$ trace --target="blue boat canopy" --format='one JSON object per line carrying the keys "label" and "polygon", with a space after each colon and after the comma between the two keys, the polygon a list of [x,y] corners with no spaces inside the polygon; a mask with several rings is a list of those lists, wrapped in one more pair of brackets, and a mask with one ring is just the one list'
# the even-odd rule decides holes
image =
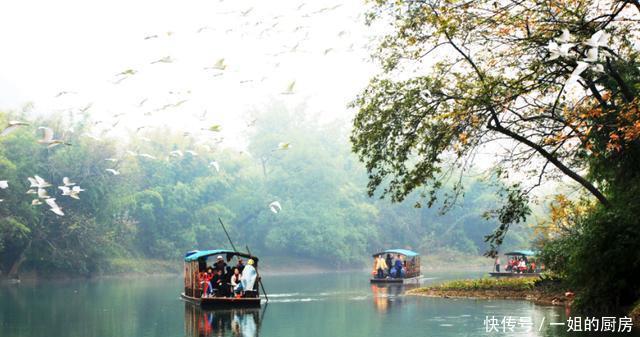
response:
{"label": "blue boat canopy", "polygon": [[405,249],[389,249],[375,254],[373,254],[373,257],[386,254],[398,254],[403,255],[409,257],[415,257],[421,255],[413,251]]}
{"label": "blue boat canopy", "polygon": [[188,252],[185,256],[184,261],[189,262],[196,261],[200,259],[205,259],[210,256],[215,255],[222,255],[224,254],[234,256],[239,256],[252,259],[257,262],[258,258],[247,253],[238,252],[231,250],[219,249],[214,250],[194,251]]}
{"label": "blue boat canopy", "polygon": [[510,255],[517,256],[534,256],[536,255],[533,251],[529,250],[518,250],[510,252],[504,254],[508,256]]}

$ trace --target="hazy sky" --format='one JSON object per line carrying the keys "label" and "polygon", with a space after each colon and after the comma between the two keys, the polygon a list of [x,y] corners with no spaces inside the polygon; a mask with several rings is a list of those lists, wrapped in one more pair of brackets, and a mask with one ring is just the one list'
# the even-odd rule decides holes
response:
{"label": "hazy sky", "polygon": [[[290,108],[306,101],[308,111],[326,121],[339,118],[349,123],[353,113],[345,107],[380,69],[369,57],[371,41],[383,33],[364,25],[365,0],[271,0],[108,1],[91,3],[79,0],[38,1],[27,0],[0,2],[0,47],[0,109],[17,109],[31,101],[39,114],[78,109],[92,104],[89,110],[95,119],[105,120],[96,128],[106,130],[119,119],[118,130],[132,130],[142,125],[171,125],[175,130],[203,134],[202,129],[220,123],[226,146],[242,148],[248,110],[265,108],[274,99],[284,101]],[[480,169],[491,167],[498,145],[483,149],[474,163]],[[225,70],[208,69],[224,58]],[[282,94],[294,80],[293,95]],[[135,74],[128,76],[116,74],[133,69]],[[172,63],[151,63],[168,57]],[[207,114],[204,119],[198,118],[205,110]],[[56,97],[61,91],[70,93]],[[169,105],[184,102],[175,108]]]}
{"label": "hazy sky", "polygon": [[[321,119],[350,118],[346,106],[378,70],[375,64],[368,61],[370,52],[365,47],[376,33],[364,27],[364,1],[333,0],[329,1],[259,0],[122,1],[92,2],[71,0],[49,1],[28,0],[1,2],[0,39],[0,109],[18,109],[27,102],[33,102],[37,113],[42,114],[80,108],[92,103],[91,111],[95,118],[107,121],[122,120],[119,127],[134,128],[142,124],[170,124],[177,128],[193,131],[214,124],[222,124],[225,138],[232,139],[245,122],[244,113],[253,108],[260,108],[273,99],[284,100],[290,107],[307,100],[309,112],[321,115]],[[223,71],[207,69],[223,58],[227,68]],[[294,95],[281,95],[294,80]],[[134,69],[134,76],[115,75],[128,69]],[[194,117],[207,110],[208,114],[203,122]],[[150,63],[168,57],[172,63]],[[177,108],[160,108],[183,101]],[[61,91],[70,93],[56,97]]]}

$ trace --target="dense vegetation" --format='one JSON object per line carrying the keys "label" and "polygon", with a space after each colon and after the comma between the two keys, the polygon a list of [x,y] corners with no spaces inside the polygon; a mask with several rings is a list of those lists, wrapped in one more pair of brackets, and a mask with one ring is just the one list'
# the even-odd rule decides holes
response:
{"label": "dense vegetation", "polygon": [[[317,260],[325,266],[360,267],[372,251],[390,246],[407,247],[430,253],[446,250],[478,255],[484,250],[483,235],[496,224],[482,218],[483,210],[496,204],[495,188],[485,182],[472,181],[464,205],[457,206],[444,216],[439,216],[438,209],[414,208],[421,199],[416,193],[400,205],[367,197],[364,188],[366,181],[365,171],[349,151],[348,132],[343,123],[320,124],[301,111],[289,112],[276,102],[263,113],[254,112],[255,123],[246,132],[247,146],[242,150],[220,147],[210,137],[208,142],[167,128],[130,132],[120,130],[99,140],[86,136],[96,132],[90,129],[94,123],[88,114],[73,123],[61,116],[35,120],[24,114],[8,113],[0,115],[0,124],[5,125],[11,120],[27,120],[31,123],[0,139],[0,180],[8,180],[9,188],[0,191],[0,270],[3,275],[34,271],[41,275],[64,273],[90,274],[139,267],[132,259],[170,261],[177,266],[181,255],[187,250],[229,246],[217,218],[224,220],[239,248],[249,244],[252,251],[261,255],[302,257]],[[66,215],[58,217],[45,205],[31,206],[36,195],[24,193],[30,188],[26,177],[38,175],[53,184],[48,190]],[[59,145],[49,149],[36,141],[40,138],[39,125],[51,127],[72,146]],[[59,194],[63,177],[68,177],[84,189],[78,201]],[[278,200],[283,210],[275,215],[267,205]],[[523,235],[512,241],[517,246],[528,237],[523,229]],[[290,149],[278,149],[281,142],[291,143]],[[117,176],[105,170],[112,168],[121,173]],[[182,150],[182,156],[169,154],[177,150]],[[212,164],[218,162],[219,173]]]}
{"label": "dense vegetation", "polygon": [[[439,0],[387,2],[374,1],[369,17],[373,24],[390,22],[393,29],[382,41],[376,54],[384,69],[353,103],[359,109],[352,136],[354,148],[368,169],[370,195],[383,186],[383,194],[399,202],[420,186],[433,201],[442,186],[442,178],[454,168],[461,172],[469,169],[479,153],[491,152],[497,173],[511,182],[503,192],[506,197],[501,208],[492,212],[501,223],[487,239],[492,245],[489,256],[497,253],[510,226],[526,219],[533,190],[548,181],[570,181],[581,189],[583,200],[556,199],[554,214],[539,242],[549,266],[577,291],[577,307],[589,311],[617,312],[640,298],[640,172],[640,78],[639,39],[640,4],[636,1],[567,1],[545,0],[515,1],[471,1]],[[464,184],[457,184],[456,191],[463,189]]]}

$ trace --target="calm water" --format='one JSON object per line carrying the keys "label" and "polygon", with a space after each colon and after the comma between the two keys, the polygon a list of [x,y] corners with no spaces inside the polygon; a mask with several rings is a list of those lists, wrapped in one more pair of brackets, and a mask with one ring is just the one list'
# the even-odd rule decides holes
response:
{"label": "calm water", "polygon": [[[366,273],[327,273],[318,275],[265,276],[265,284],[270,295],[270,303],[259,310],[204,311],[181,301],[178,296],[182,280],[177,277],[159,277],[62,282],[44,282],[0,287],[0,337],[45,336],[49,337],[132,336],[275,336],[279,337],[298,336],[507,336],[577,336],[565,333],[566,327],[550,326],[548,322],[563,322],[566,316],[565,309],[537,306],[525,301],[441,299],[404,296],[402,286],[378,287],[369,285]],[[506,316],[530,318],[533,324],[532,332],[526,333],[524,327],[516,325],[515,333],[487,333],[484,322],[487,316],[501,319]],[[459,277],[478,277],[480,273],[432,273],[422,282],[426,284]],[[619,335],[634,336],[639,334],[624,333]]]}

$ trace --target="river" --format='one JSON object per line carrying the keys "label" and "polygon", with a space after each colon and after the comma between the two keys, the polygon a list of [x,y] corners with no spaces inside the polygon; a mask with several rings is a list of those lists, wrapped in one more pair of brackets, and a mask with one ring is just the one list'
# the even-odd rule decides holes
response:
{"label": "river", "polygon": [[[270,299],[269,304],[258,310],[204,311],[180,300],[178,295],[183,281],[178,277],[109,278],[89,280],[27,282],[0,287],[0,337],[27,337],[158,336],[272,336],[276,337],[301,336],[313,337],[318,336],[512,336],[575,336],[579,334],[565,332],[568,327],[550,324],[564,322],[567,316],[565,308],[538,306],[526,301],[427,298],[404,295],[402,286],[373,286],[369,284],[366,273],[335,273],[265,276],[265,283]],[[482,273],[466,272],[427,273],[423,284],[464,277],[479,277]],[[508,332],[510,321],[515,331]],[[504,329],[500,322],[507,317]],[[624,336],[639,336],[626,332]]]}

